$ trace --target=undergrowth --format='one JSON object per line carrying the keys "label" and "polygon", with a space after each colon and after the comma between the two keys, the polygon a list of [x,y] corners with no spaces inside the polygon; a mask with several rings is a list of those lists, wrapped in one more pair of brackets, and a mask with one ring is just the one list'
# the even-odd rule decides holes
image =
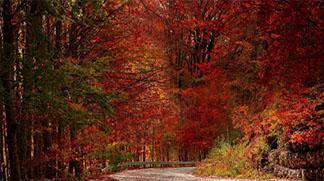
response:
{"label": "undergrowth", "polygon": [[221,177],[244,178],[249,178],[268,179],[272,177],[272,175],[265,173],[259,171],[253,168],[252,163],[248,159],[246,154],[248,147],[247,143],[235,144],[237,145],[232,145],[224,141],[220,141],[211,151],[208,158],[200,163],[195,170],[195,174],[202,176],[214,176]]}

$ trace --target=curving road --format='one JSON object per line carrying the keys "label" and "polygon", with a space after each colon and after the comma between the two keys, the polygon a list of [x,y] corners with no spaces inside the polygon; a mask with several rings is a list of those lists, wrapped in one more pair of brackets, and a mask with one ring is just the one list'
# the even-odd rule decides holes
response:
{"label": "curving road", "polygon": [[[192,174],[194,169],[194,167],[180,167],[178,168],[154,168],[144,169],[132,170],[128,170],[121,172],[108,176],[102,177],[101,179],[93,180],[91,181],[108,181],[112,180],[125,181],[252,181],[251,179],[237,179],[215,178],[209,178],[197,177]],[[282,179],[272,179],[272,181],[286,181],[288,180]],[[258,180],[253,180],[253,181],[257,181]]]}

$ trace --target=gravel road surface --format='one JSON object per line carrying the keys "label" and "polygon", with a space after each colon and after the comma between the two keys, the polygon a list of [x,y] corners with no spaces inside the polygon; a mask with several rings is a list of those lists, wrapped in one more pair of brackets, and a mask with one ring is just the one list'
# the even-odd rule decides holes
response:
{"label": "gravel road surface", "polygon": [[[145,169],[131,170],[127,170],[109,176],[105,176],[99,179],[91,180],[92,181],[110,181],[112,177],[114,179],[115,179],[119,181],[257,181],[259,180],[243,179],[237,179],[215,178],[209,178],[197,177],[192,174],[194,169],[194,167],[180,167],[178,168],[153,168]],[[281,179],[270,179],[273,181],[287,181],[289,180]]]}

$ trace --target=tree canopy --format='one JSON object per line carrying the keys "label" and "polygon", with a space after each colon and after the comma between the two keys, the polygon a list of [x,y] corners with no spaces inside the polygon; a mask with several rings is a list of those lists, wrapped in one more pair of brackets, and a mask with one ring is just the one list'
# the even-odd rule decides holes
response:
{"label": "tree canopy", "polygon": [[55,179],[72,178],[78,180],[98,174],[107,166],[114,172],[121,161],[166,161],[177,160],[184,161],[205,159],[212,148],[220,139],[233,143],[247,142],[252,155],[260,140],[276,139],[280,147],[289,147],[296,150],[311,150],[323,148],[323,98],[324,82],[322,2],[314,0],[292,1],[257,0],[253,1],[218,0],[50,0],[0,0],[0,135],[0,162],[5,180]]}

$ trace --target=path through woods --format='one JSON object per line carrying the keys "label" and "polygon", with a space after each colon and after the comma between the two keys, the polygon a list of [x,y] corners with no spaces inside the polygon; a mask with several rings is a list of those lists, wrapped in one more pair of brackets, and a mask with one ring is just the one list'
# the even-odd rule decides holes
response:
{"label": "path through woods", "polygon": [[[108,175],[103,177],[99,179],[89,180],[92,181],[111,181],[111,178],[115,179],[119,181],[253,181],[250,179],[237,179],[215,178],[206,178],[194,176],[193,173],[195,167],[179,167],[177,168],[152,168],[146,169],[128,170],[114,174],[110,176]],[[289,181],[286,179],[270,179],[273,181]]]}
{"label": "path through woods", "polygon": [[[260,178],[260,174],[276,174],[280,176],[310,177],[303,180],[323,181],[324,143],[324,101],[323,5],[322,1],[314,0],[291,1],[255,0],[45,0],[0,0],[0,169],[0,180],[11,181],[36,180],[82,180],[102,174],[102,168],[108,168],[115,173],[123,163],[148,162],[202,161],[197,168],[197,175],[223,176],[245,178]],[[191,178],[189,170],[177,169],[168,172],[158,169],[123,172],[119,174],[135,174],[150,179],[156,176],[163,178]],[[259,173],[259,170],[274,171],[274,173]],[[154,172],[147,175],[147,171]]]}

